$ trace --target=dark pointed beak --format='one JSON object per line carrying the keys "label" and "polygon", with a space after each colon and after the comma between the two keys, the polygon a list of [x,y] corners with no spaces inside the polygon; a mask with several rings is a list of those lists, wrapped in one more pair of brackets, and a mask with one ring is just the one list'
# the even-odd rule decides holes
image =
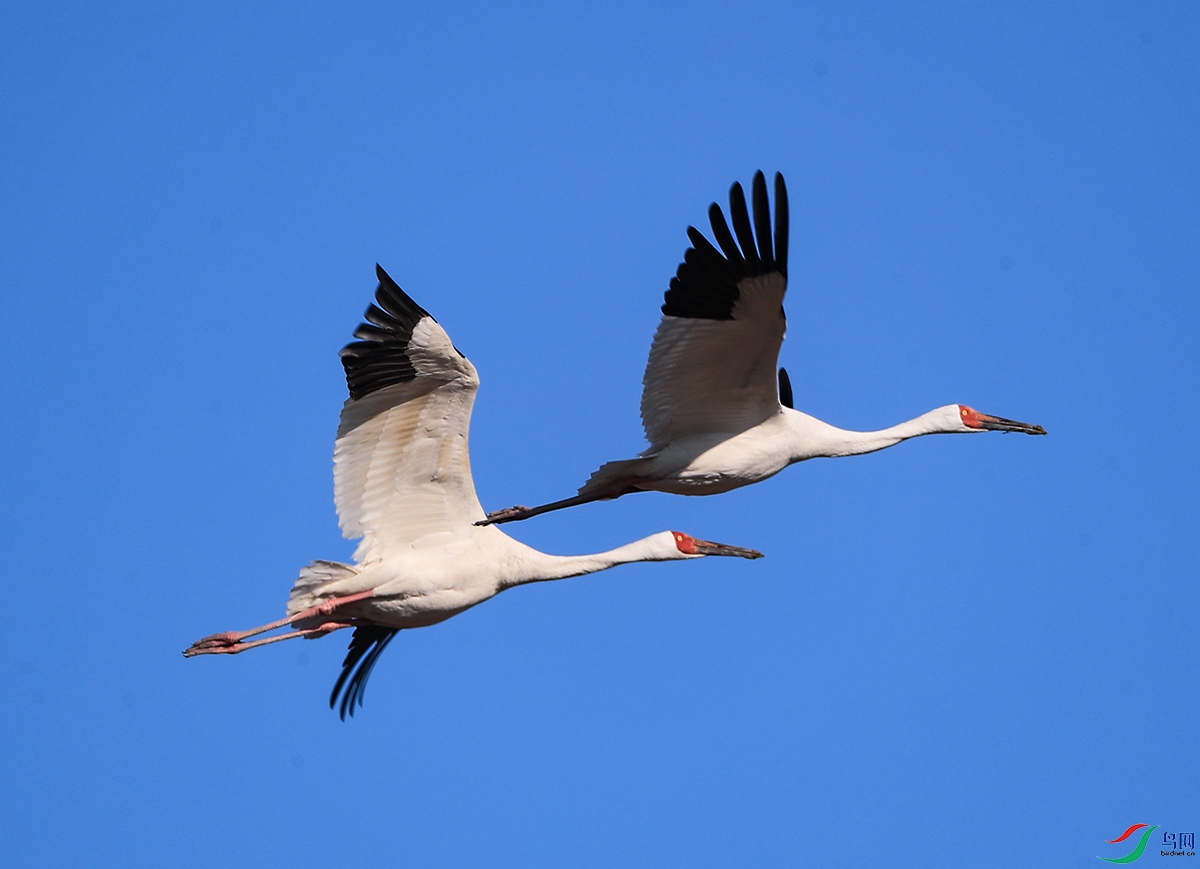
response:
{"label": "dark pointed beak", "polygon": [[1043,435],[1048,434],[1044,427],[985,414],[979,413],[978,418],[982,424],[982,428],[986,430],[1010,432],[1019,432],[1031,435]]}
{"label": "dark pointed beak", "polygon": [[756,559],[764,557],[763,553],[756,550],[696,539],[695,544],[697,554],[723,556],[735,556],[750,559]]}

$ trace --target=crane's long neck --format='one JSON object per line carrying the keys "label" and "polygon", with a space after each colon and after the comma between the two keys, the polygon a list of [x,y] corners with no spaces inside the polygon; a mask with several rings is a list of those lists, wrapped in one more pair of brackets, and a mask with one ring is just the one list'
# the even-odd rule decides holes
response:
{"label": "crane's long neck", "polygon": [[[530,549],[519,570],[519,575],[504,583],[505,587],[535,582],[561,579],[598,572],[622,564],[644,561],[666,560],[672,556],[665,554],[664,541],[660,539],[664,534],[670,537],[670,532],[664,532],[605,552],[586,555],[570,556],[557,556]],[[673,552],[674,542],[667,542]]]}
{"label": "crane's long neck", "polygon": [[915,418],[881,430],[864,432],[841,429],[798,411],[791,411],[789,417],[796,446],[793,461],[819,457],[833,457],[863,454],[880,450],[917,436],[955,431],[947,426],[947,407],[935,409]]}

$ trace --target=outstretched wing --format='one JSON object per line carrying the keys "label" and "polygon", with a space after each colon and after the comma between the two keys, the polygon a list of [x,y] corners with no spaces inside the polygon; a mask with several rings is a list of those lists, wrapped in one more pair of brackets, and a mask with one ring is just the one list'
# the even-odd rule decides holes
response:
{"label": "outstretched wing", "polygon": [[379,281],[375,302],[354,334],[359,339],[340,351],[351,396],[342,411],[335,449],[335,499],[344,536],[362,539],[355,556],[360,563],[383,555],[386,551],[421,544],[422,540],[446,542],[455,534],[465,534],[484,515],[473,486],[468,453],[468,429],[479,380],[474,366],[454,346],[442,327],[377,266]]}
{"label": "outstretched wing", "polygon": [[786,288],[788,233],[787,191],[781,173],[775,176],[775,217],[773,234],[765,177],[760,170],[753,180],[753,226],[741,184],[733,183],[730,193],[731,232],[717,203],[713,203],[708,212],[719,250],[692,226],[687,229],[692,244],[665,294],[664,315],[654,339],[644,377],[641,415],[647,438],[654,449],[689,434],[744,431],[779,411],[780,403],[775,369],[787,325],[782,304]]}

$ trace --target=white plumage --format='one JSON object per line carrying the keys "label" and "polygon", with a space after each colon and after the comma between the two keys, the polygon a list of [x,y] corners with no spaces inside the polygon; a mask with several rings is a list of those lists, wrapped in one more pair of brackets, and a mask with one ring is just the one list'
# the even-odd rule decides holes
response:
{"label": "white plumage", "polygon": [[[547,555],[512,539],[496,528],[474,525],[485,518],[471,478],[468,443],[470,419],[479,379],[473,364],[457,350],[442,327],[377,266],[380,283],[376,299],[342,356],[351,396],[343,408],[335,448],[335,499],[344,536],[361,539],[352,564],[316,560],[303,569],[293,588],[284,619],[247,631],[216,634],[194,643],[184,655],[229,654],[294,637],[315,638],[346,627],[356,629],[329,703],[334,706],[342,689],[341,714],[353,713],[373,664],[398,630],[439,623],[515,585],[581,575],[628,562],[676,560],[712,555],[762,556],[756,551],[702,541],[680,532],[662,532],[605,553],[572,557]],[[296,630],[246,643],[247,639],[287,625]]]}
{"label": "white plumage", "polygon": [[735,182],[730,191],[731,230],[718,204],[711,204],[709,214],[716,246],[693,227],[687,227],[692,244],[665,294],[662,320],[653,341],[643,381],[641,416],[649,448],[636,458],[610,462],[595,471],[576,496],[536,507],[517,506],[489,514],[484,524],[519,520],[545,512],[640,491],[701,495],[721,493],[766,479],[791,464],[811,458],[852,455],[878,450],[915,436],[938,433],[969,433],[990,430],[1045,434],[1044,428],[978,412],[964,405],[948,405],[876,433],[843,430],[794,409],[787,372],[776,366],[787,326],[782,302],[787,288],[788,202],[783,176],[775,175],[775,218],[773,227],[765,177],[758,171],[753,181],[753,221],[741,185]]}

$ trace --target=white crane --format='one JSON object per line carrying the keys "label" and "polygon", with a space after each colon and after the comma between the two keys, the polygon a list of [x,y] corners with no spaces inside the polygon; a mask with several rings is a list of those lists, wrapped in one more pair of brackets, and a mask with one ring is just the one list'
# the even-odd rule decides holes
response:
{"label": "white crane", "polygon": [[[681,532],[665,531],[607,552],[578,556],[552,556],[526,546],[495,528],[472,524],[485,517],[472,481],[468,451],[468,430],[479,379],[473,364],[455,347],[442,327],[377,266],[380,285],[353,342],[340,351],[351,396],[342,411],[335,447],[335,497],[341,528],[347,538],[362,538],[351,564],[318,560],[304,567],[292,590],[284,619],[246,631],[216,634],[195,642],[184,655],[230,654],[295,637],[315,638],[351,626],[355,631],[329,702],[333,708],[342,689],[341,718],[361,704],[367,677],[381,652],[400,629],[426,626],[443,621],[513,586],[588,574],[624,563],[689,559],[710,555],[762,558],[761,552],[697,539]],[[293,631],[247,642],[248,639],[289,625]]]}
{"label": "white crane", "polygon": [[719,250],[691,225],[687,231],[691,243],[664,297],[663,316],[652,344],[643,382],[641,416],[649,448],[637,458],[609,462],[598,469],[573,497],[535,507],[518,506],[490,513],[483,524],[518,520],[549,511],[641,491],[657,491],[688,495],[712,495],[765,480],[789,465],[812,458],[855,455],[876,451],[916,436],[939,433],[971,433],[993,430],[1045,435],[1045,428],[978,412],[966,405],[950,404],[880,431],[862,432],[840,429],[793,408],[792,388],[786,371],[776,366],[786,327],[783,303],[787,283],[788,201],[782,174],[775,175],[775,218],[773,234],[766,181],[761,170],[752,181],[753,225],[741,184],[733,183],[730,194],[731,231],[718,204],[712,203],[708,214]]}

